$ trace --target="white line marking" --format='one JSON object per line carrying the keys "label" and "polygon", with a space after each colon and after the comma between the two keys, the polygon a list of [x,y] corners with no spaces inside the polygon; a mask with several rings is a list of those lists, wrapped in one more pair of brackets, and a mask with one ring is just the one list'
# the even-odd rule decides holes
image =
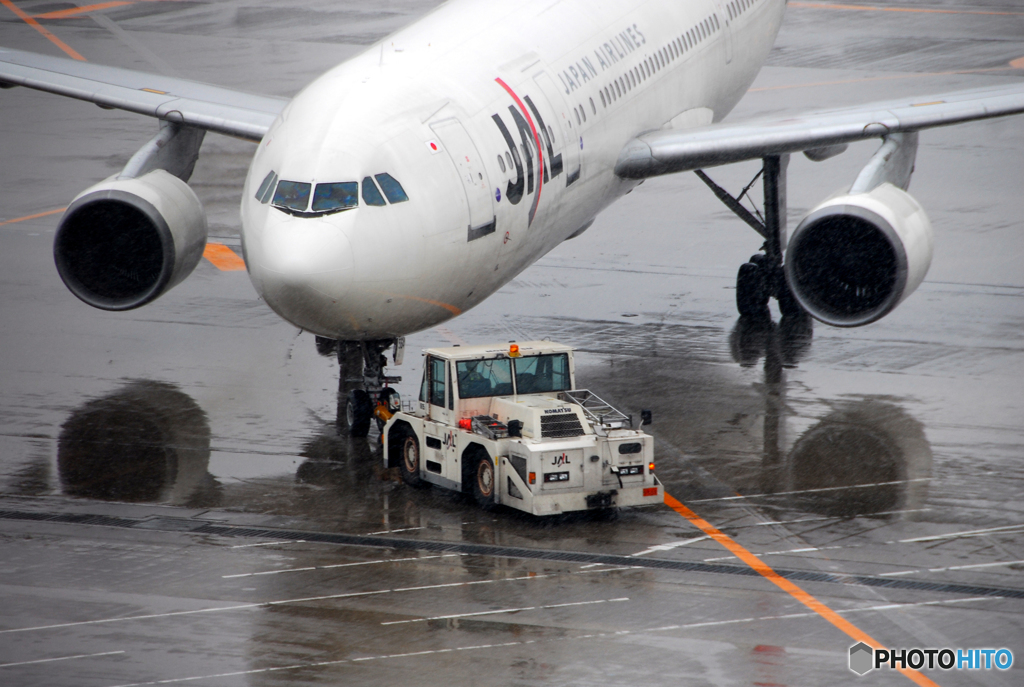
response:
{"label": "white line marking", "polygon": [[[289,599],[173,612],[71,622],[39,626],[0,630],[0,635],[24,632],[129,621],[142,620],[261,608],[316,601],[322,601],[363,597],[386,594],[446,588],[463,587],[505,582],[537,580],[561,576],[565,573],[551,573],[547,574],[530,574],[521,576],[489,580],[481,580],[368,591]],[[598,570],[570,572],[569,575],[593,573],[604,573],[630,569],[626,567],[618,567]]]}
{"label": "white line marking", "polygon": [[403,532],[421,530],[426,529],[426,527],[412,527],[408,528],[404,528],[382,531],[375,532],[371,532],[360,536],[369,536],[380,535]]}
{"label": "white line marking", "polygon": [[631,557],[636,557],[656,552],[666,551],[700,541],[710,539],[710,535],[704,535],[681,541],[666,544],[656,545],[642,551],[632,554]]}
{"label": "white line marking", "polygon": [[458,557],[465,554],[446,554],[442,555],[400,558],[396,559],[383,559],[370,561],[297,568],[255,572],[242,574],[222,575],[222,579],[229,579],[297,572],[334,569],[339,568],[363,566],[390,563],[427,560],[450,557]]}
{"label": "white line marking", "polygon": [[694,500],[688,502],[691,503],[702,503],[722,501],[728,501],[759,498],[801,494],[816,493],[843,490],[869,488],[902,484],[907,484],[922,481],[929,481],[933,478],[918,478],[907,480],[900,480],[885,482],[834,487],[791,491],[722,497]]}
{"label": "white line marking", "polygon": [[302,543],[306,543],[306,540],[289,540],[285,541],[265,542],[231,546],[228,548],[234,549],[255,547]]}
{"label": "white line marking", "polygon": [[[300,664],[273,667],[200,676],[168,679],[155,681],[117,685],[116,687],[144,687],[193,681],[208,680],[219,678],[268,673],[352,663],[450,653],[466,651],[537,644],[538,640],[524,640],[520,641],[471,646],[397,654],[383,655]],[[578,639],[588,638],[597,635],[587,635]]]}
{"label": "white line marking", "polygon": [[1018,529],[1024,528],[1024,524],[1013,525],[984,529],[969,531],[958,532],[899,540],[894,543],[910,543],[930,541],[967,536],[977,536],[986,534]]}
{"label": "white line marking", "polygon": [[[542,640],[523,640],[518,641],[395,654],[371,656],[347,659],[281,666],[200,676],[167,679],[155,681],[117,685],[114,687],[143,687],[248,675],[261,674],[335,665],[453,653],[459,652],[539,644]],[[815,612],[748,618],[652,628],[633,631],[629,630],[604,633],[595,633],[566,638],[543,640],[547,642],[572,641],[642,634],[715,625],[742,623],[758,621],[810,617],[820,617]],[[875,607],[837,611],[841,613],[859,612],[886,609],[893,607],[904,608],[913,606],[946,604],[989,599],[992,597],[980,597],[978,598],[916,603],[917,604],[897,604]]]}
{"label": "white line marking", "polygon": [[[841,549],[848,548],[860,548],[852,546],[838,546],[813,547],[809,547],[760,553],[753,554],[758,557],[773,555],[783,555],[795,553],[800,553]],[[702,559],[703,562],[711,562],[725,560],[734,560],[736,556],[730,555]]]}
{"label": "white line marking", "polygon": [[1009,561],[967,565],[942,567],[938,568],[909,570],[896,572],[882,573],[878,576],[895,576],[906,575],[921,572],[939,572],[980,568],[991,567],[1004,566],[1024,563],[1024,559],[1015,561]]}
{"label": "white line marking", "polygon": [[512,613],[535,610],[540,610],[609,603],[629,601],[628,597],[580,602],[575,602],[547,605],[493,610],[470,613],[446,615],[403,620],[397,621],[382,622],[381,625],[392,625],[414,623],[438,620],[454,619],[490,615]]}
{"label": "white line marking", "polygon": [[99,657],[123,654],[126,651],[113,651],[84,655],[77,655],[28,661],[0,664],[0,668],[28,665],[70,660],[78,659]]}
{"label": "white line marking", "polygon": [[[797,613],[768,616],[752,617],[737,619],[666,626],[644,630],[644,632],[653,632],[704,627],[784,619],[807,618],[816,618],[821,616],[814,612]],[[849,609],[836,609],[837,613],[843,614],[904,609],[913,607],[943,605],[981,601],[992,599],[997,597],[973,597],[957,599],[921,602],[906,604],[888,604],[868,607]]]}

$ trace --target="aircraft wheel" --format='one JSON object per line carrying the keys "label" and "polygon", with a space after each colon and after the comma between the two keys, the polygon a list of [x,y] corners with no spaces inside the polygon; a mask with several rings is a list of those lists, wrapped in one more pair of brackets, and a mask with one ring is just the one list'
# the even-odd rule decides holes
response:
{"label": "aircraft wheel", "polygon": [[751,262],[744,263],[739,269],[737,277],[736,292],[736,304],[740,315],[753,318],[770,318],[770,313],[768,309],[769,291],[766,276],[766,266],[758,264],[752,258]]}
{"label": "aircraft wheel", "polygon": [[481,507],[485,509],[493,508],[495,504],[496,478],[494,464],[491,458],[481,451],[477,460],[473,485],[474,498]]}
{"label": "aircraft wheel", "polygon": [[418,439],[413,432],[407,431],[401,439],[401,462],[399,466],[403,481],[410,486],[418,487],[424,484],[420,475],[420,447]]}
{"label": "aircraft wheel", "polygon": [[807,314],[802,307],[793,294],[781,270],[778,272],[777,299],[780,311],[784,317],[789,316],[806,316]]}
{"label": "aircraft wheel", "polygon": [[372,409],[369,395],[365,390],[355,389],[350,392],[347,399],[345,411],[346,424],[349,436],[358,438],[368,436],[370,424],[372,417]]}

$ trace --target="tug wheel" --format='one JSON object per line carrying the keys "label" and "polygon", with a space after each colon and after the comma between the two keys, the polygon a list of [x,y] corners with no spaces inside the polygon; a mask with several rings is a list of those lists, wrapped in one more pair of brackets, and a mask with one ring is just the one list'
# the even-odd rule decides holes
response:
{"label": "tug wheel", "polygon": [[488,456],[479,451],[473,484],[473,491],[474,497],[478,504],[485,509],[491,509],[495,504],[496,478],[493,460]]}
{"label": "tug wheel", "polygon": [[420,475],[420,450],[419,441],[413,432],[407,432],[401,440],[401,455],[402,459],[399,467],[401,472],[403,481],[410,486],[418,487],[424,484]]}

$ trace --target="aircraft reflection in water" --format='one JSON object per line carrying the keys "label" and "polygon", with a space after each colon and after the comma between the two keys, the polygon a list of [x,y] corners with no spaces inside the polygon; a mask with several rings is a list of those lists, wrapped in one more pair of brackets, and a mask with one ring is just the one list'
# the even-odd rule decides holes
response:
{"label": "aircraft reflection in water", "polygon": [[156,502],[198,507],[214,505],[219,499],[220,486],[208,471],[211,433],[206,414],[194,400],[173,385],[156,381],[141,380],[132,382],[108,395],[88,402],[73,412],[63,425],[57,444],[57,464],[62,491],[68,495],[100,500],[131,502]]}
{"label": "aircraft reflection in water", "polygon": [[[371,442],[338,436],[330,420],[300,448],[302,459],[293,479],[282,484],[280,475],[269,475],[257,485],[241,483],[225,488],[209,472],[211,431],[205,412],[191,397],[169,383],[135,380],[106,396],[89,401],[68,416],[57,441],[57,468],[63,493],[90,499],[129,502],[156,502],[193,507],[222,507],[234,503],[251,510],[309,516],[315,519],[379,523],[382,529],[443,524],[450,517],[467,541],[493,543],[486,532],[466,532],[458,515],[464,508],[458,497],[403,488],[380,466]],[[773,321],[740,318],[729,337],[733,356],[743,366],[751,367],[763,359],[765,403],[763,449],[757,485],[749,485],[780,506],[842,518],[917,510],[925,502],[933,457],[921,424],[890,400],[868,398],[832,404],[833,410],[802,434],[785,453],[782,429],[786,420],[786,369],[795,366],[811,346],[812,331],[809,319]]]}
{"label": "aircraft reflection in water", "polygon": [[734,359],[743,366],[751,367],[764,357],[765,409],[761,493],[785,496],[784,506],[836,517],[888,514],[919,509],[925,504],[932,463],[932,452],[921,424],[892,401],[872,398],[833,404],[834,410],[801,435],[787,455],[782,452],[780,430],[785,418],[786,368],[794,367],[810,348],[813,332],[810,318],[784,318],[777,324],[769,320],[740,317],[731,333],[730,346]]}

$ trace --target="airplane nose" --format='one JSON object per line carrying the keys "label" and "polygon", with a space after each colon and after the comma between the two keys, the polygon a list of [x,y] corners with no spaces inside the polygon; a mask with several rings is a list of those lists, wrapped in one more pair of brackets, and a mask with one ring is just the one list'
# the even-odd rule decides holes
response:
{"label": "airplane nose", "polygon": [[347,212],[320,218],[296,217],[271,209],[257,241],[251,241],[247,249],[251,269],[258,278],[260,292],[269,306],[285,319],[304,329],[328,336],[337,329],[333,321],[353,283],[353,255],[346,228],[353,221]]}

